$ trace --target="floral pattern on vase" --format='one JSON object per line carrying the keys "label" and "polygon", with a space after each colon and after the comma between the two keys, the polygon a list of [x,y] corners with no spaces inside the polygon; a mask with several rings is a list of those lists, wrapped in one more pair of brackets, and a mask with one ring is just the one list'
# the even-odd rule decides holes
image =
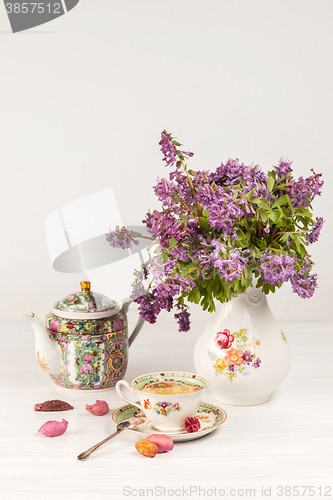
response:
{"label": "floral pattern on vase", "polygon": [[[255,351],[256,346],[260,346],[260,342],[253,339],[248,339],[247,329],[240,329],[240,331],[232,334],[227,330],[223,332],[218,332],[215,337],[215,344],[222,352],[221,354],[208,350],[208,355],[212,361],[214,361],[213,367],[216,376],[224,375],[232,382],[235,377],[242,375],[246,377],[250,375],[249,369],[252,367],[256,369],[260,367],[262,361]],[[232,339],[231,343],[226,340],[224,344],[221,341],[222,334],[227,339]],[[228,345],[229,349],[223,348],[223,345]]]}
{"label": "floral pattern on vase", "polygon": [[[260,288],[250,287],[245,293],[241,294],[224,304],[217,304],[216,310],[211,316],[195,346],[194,359],[195,371],[210,379],[210,387],[216,400],[225,404],[244,406],[262,404],[270,400],[272,393],[285,379],[289,371],[291,360],[289,345],[282,337],[281,330],[270,309],[266,296]],[[229,344],[233,336],[234,340]]]}

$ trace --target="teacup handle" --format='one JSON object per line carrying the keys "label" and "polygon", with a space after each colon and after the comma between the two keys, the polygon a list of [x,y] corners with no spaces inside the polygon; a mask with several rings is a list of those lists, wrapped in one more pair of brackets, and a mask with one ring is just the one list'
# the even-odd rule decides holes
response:
{"label": "teacup handle", "polygon": [[132,392],[136,393],[135,389],[132,388],[129,384],[129,383],[124,380],[119,380],[116,384],[115,389],[117,390],[116,391],[120,397],[122,399],[126,402],[134,406],[135,406],[144,412],[144,410],[141,405],[128,399],[125,397],[124,396],[121,391],[121,387],[122,385]]}

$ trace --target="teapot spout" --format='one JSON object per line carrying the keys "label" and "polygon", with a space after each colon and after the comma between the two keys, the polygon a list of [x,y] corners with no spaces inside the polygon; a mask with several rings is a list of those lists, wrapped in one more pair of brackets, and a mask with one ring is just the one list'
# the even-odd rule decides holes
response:
{"label": "teapot spout", "polygon": [[59,374],[62,362],[61,350],[56,342],[50,338],[45,328],[39,318],[32,313],[29,313],[23,316],[26,319],[31,323],[34,329],[35,337],[35,347],[37,360],[43,369],[50,374]]}

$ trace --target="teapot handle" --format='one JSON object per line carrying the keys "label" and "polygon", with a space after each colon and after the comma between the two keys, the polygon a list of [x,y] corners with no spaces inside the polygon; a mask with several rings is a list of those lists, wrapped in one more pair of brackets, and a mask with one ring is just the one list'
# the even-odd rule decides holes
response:
{"label": "teapot handle", "polygon": [[[145,321],[144,320],[140,315],[139,318],[132,332],[129,337],[129,347],[130,347],[140,331]],[[126,315],[128,311],[130,305],[133,301],[134,300],[129,297],[128,297],[123,300],[122,308],[121,306],[121,312]]]}

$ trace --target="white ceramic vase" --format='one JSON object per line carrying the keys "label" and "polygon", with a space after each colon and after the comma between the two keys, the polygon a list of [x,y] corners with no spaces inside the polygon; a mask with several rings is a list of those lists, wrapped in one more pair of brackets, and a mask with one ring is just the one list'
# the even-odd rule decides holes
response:
{"label": "white ceramic vase", "polygon": [[253,287],[224,304],[220,304],[209,320],[201,336],[196,343],[194,355],[194,361],[196,372],[204,376],[210,380],[210,386],[217,401],[225,404],[245,406],[262,404],[270,400],[272,393],[277,386],[282,383],[288,373],[291,361],[290,352],[286,337],[276,322],[268,304],[266,296],[260,289]]}

